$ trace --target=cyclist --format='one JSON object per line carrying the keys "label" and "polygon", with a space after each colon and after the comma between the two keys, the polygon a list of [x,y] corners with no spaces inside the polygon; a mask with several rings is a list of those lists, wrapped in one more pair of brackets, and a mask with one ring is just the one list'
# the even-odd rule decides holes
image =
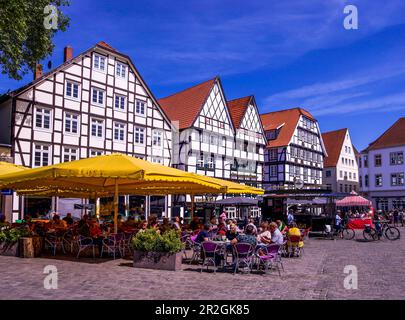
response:
{"label": "cyclist", "polygon": [[375,223],[375,229],[377,233],[378,238],[379,240],[382,235],[382,231],[381,218],[380,214],[377,213],[375,216],[374,225]]}

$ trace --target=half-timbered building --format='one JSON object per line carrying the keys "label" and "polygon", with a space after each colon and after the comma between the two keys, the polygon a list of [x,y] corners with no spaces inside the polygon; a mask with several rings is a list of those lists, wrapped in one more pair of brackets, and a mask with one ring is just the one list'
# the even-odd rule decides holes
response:
{"label": "half-timbered building", "polygon": [[[0,144],[11,145],[10,155],[14,163],[29,167],[37,167],[99,155],[119,152],[169,166],[171,165],[172,130],[169,120],[128,56],[119,52],[104,42],[100,42],[74,58],[72,47],[66,47],[64,53],[64,63],[44,75],[39,64],[35,71],[35,80],[27,85],[2,97],[0,107],[0,122],[2,129]],[[14,197],[13,211],[15,220],[22,207],[22,198]]]}
{"label": "half-timbered building", "polygon": [[[173,148],[173,164],[178,168],[187,171],[214,177],[226,179],[241,183],[260,187],[262,179],[262,167],[264,155],[265,138],[257,108],[253,97],[248,97],[227,102],[220,79],[217,77],[159,100],[160,104],[173,123],[180,130],[178,141],[174,141]],[[221,195],[209,198],[196,197],[196,201],[221,199]],[[186,201],[190,201],[189,196]]]}
{"label": "half-timbered building", "polygon": [[327,154],[322,139],[319,127],[316,119],[307,111],[300,108],[289,109],[262,114],[261,117],[268,142],[266,147],[263,183],[266,190],[295,189],[316,189],[322,187],[322,182],[323,159]]}

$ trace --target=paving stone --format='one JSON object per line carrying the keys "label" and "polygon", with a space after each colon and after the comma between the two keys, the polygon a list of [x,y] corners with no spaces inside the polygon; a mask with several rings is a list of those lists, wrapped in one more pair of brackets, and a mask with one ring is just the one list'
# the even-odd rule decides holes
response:
{"label": "paving stone", "polygon": [[[182,271],[175,272],[131,268],[131,261],[123,259],[112,260],[104,259],[96,263],[91,259],[79,259],[59,257],[48,257],[28,259],[0,256],[0,269],[2,273],[0,284],[0,299],[176,299],[182,300],[197,299],[376,299],[405,299],[405,284],[403,280],[402,269],[405,262],[405,238],[392,242],[385,239],[377,242],[363,242],[340,240],[335,241],[315,239],[306,240],[303,258],[283,258],[284,270],[281,279],[276,271],[266,275],[256,274],[243,274],[200,272],[199,266],[185,264]],[[58,290],[44,289],[43,282],[46,275],[43,273],[45,265],[55,265],[58,270]],[[344,280],[347,275],[343,272],[346,265],[355,265],[358,272],[358,289],[349,290],[344,288]],[[361,233],[357,233],[356,237],[361,239]]]}

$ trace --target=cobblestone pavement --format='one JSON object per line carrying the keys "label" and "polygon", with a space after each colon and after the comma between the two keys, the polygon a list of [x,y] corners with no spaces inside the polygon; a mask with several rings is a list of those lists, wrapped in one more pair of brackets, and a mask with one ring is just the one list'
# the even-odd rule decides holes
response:
{"label": "cobblestone pavement", "polygon": [[[399,240],[392,242],[385,239],[377,242],[366,242],[339,240],[329,240],[312,238],[306,241],[304,255],[300,258],[287,258],[283,260],[285,269],[281,277],[275,272],[266,275],[252,274],[209,273],[204,271],[201,275],[197,266],[183,265],[184,271],[174,272],[131,268],[131,261],[123,259],[111,260],[105,259],[101,260],[65,258],[56,257],[28,259],[0,256],[0,299],[168,299],[342,299],[405,299],[405,285],[403,273],[405,262],[405,241],[404,236]],[[56,265],[58,272],[58,290],[45,290],[43,283],[46,274],[43,273],[45,265]],[[347,265],[355,265],[358,271],[358,290],[346,290],[343,285],[346,275],[343,268]],[[401,228],[403,234],[405,229]]]}

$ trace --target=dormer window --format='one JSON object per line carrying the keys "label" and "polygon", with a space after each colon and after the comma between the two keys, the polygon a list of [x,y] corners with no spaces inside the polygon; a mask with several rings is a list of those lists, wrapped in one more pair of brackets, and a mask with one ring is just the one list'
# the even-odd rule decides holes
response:
{"label": "dormer window", "polygon": [[266,138],[270,140],[273,140],[277,138],[277,131],[275,130],[270,130],[266,132]]}

